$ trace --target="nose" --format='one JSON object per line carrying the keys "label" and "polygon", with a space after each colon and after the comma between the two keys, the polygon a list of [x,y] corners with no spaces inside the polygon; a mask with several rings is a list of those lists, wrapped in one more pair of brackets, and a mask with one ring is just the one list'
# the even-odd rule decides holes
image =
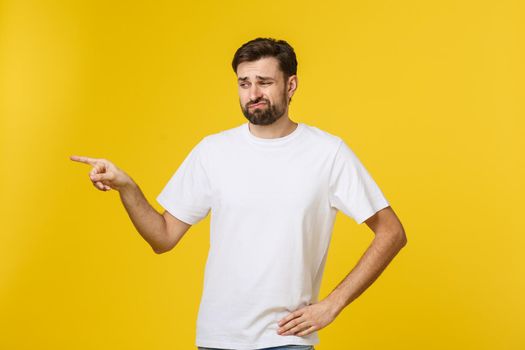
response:
{"label": "nose", "polygon": [[251,101],[257,101],[262,95],[261,91],[258,85],[259,84],[252,84],[250,88],[249,95]]}

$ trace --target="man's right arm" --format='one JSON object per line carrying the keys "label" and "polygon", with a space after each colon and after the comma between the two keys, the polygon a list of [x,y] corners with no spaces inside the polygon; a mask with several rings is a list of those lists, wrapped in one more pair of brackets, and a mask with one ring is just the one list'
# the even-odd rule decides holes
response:
{"label": "man's right arm", "polygon": [[114,189],[118,191],[122,202],[132,222],[139,233],[150,245],[157,254],[161,254],[170,250],[174,247],[191,226],[175,217],[166,211],[161,215],[149,204],[138,185],[124,171],[108,160],[100,158],[94,158],[79,156],[70,156],[71,160],[92,165],[93,167],[89,173],[90,180],[96,188],[102,191],[107,191]]}

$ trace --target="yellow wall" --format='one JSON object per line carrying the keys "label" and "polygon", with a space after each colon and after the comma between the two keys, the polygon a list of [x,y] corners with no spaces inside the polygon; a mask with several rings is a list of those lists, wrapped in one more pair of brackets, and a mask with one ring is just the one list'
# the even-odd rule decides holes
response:
{"label": "yellow wall", "polygon": [[[289,40],[299,57],[299,87],[291,106],[291,119],[313,125],[344,138],[373,175],[404,224],[409,242],[375,283],[320,334],[318,350],[385,349],[523,349],[525,276],[523,215],[524,181],[524,4],[520,1],[274,1],[143,2],[6,0],[0,3],[0,170],[2,227],[0,234],[0,349],[193,349],[197,313],[207,249],[209,217],[191,229],[174,251],[157,256],[134,229],[115,191],[99,192],[88,180],[89,166],[68,160],[71,154],[108,158],[135,178],[154,207],[161,210],[155,198],[192,147],[204,136],[246,122],[239,108],[235,76],[230,66],[233,53],[243,43],[260,35]],[[349,272],[373,238],[372,231],[339,213],[321,291],[322,298]]]}

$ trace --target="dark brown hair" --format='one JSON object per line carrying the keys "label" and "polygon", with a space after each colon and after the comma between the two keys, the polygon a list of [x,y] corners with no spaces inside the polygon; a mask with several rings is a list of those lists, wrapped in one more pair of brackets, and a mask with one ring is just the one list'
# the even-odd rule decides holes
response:
{"label": "dark brown hair", "polygon": [[278,60],[280,69],[284,74],[285,81],[291,76],[297,74],[297,62],[294,50],[285,40],[278,40],[271,38],[263,38],[259,37],[243,44],[235,53],[232,63],[232,67],[235,73],[237,73],[237,68],[240,63],[254,61],[266,57],[273,57]]}

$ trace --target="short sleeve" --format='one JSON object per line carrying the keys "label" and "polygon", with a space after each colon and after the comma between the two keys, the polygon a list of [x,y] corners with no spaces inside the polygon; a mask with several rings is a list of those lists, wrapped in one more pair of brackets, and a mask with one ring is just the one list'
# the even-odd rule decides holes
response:
{"label": "short sleeve", "polygon": [[334,160],[330,175],[329,186],[329,196],[330,206],[334,207],[355,220],[358,224],[362,223],[381,209],[389,206],[389,203],[376,183],[355,154],[345,142],[341,140],[337,151]]}
{"label": "short sleeve", "polygon": [[171,214],[180,220],[192,225],[197,223],[206,217],[211,207],[211,188],[209,178],[209,170],[206,163],[206,138],[204,138],[193,148],[173,175],[160,193],[156,199],[161,206]]}

